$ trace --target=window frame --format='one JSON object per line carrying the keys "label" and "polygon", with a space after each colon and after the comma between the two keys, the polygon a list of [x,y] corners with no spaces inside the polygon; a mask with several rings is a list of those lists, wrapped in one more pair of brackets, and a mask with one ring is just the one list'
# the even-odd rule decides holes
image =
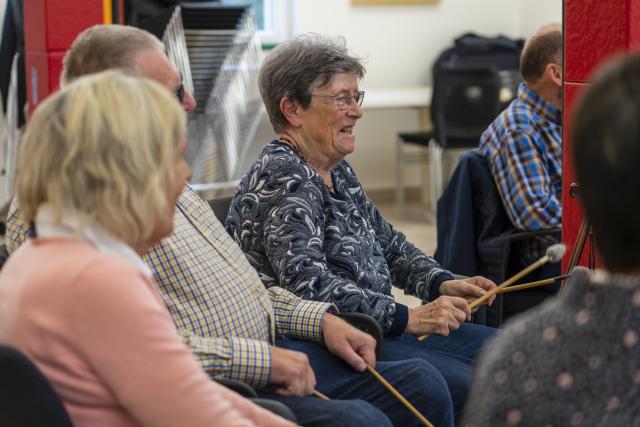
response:
{"label": "window frame", "polygon": [[261,43],[265,46],[272,46],[291,38],[293,34],[294,27],[293,23],[297,4],[294,0],[262,0],[263,4],[264,18],[264,30],[257,30]]}

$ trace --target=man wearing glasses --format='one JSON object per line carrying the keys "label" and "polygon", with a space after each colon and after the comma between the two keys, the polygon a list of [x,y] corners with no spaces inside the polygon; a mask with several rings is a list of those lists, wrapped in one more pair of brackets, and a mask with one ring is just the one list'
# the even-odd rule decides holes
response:
{"label": "man wearing glasses", "polygon": [[[154,273],[154,281],[170,312],[179,332],[201,366],[212,378],[221,377],[244,381],[255,387],[260,396],[279,400],[291,408],[301,425],[324,426],[367,426],[416,425],[416,419],[368,373],[363,373],[366,363],[372,364],[422,412],[435,405],[409,384],[415,381],[421,383],[431,381],[419,363],[375,362],[375,339],[334,316],[335,307],[331,304],[305,301],[278,286],[267,290],[256,272],[205,202],[187,185],[177,202],[174,218],[174,232],[146,254],[145,259]],[[65,56],[62,85],[84,75],[115,67],[157,81],[174,93],[186,111],[192,111],[196,105],[193,95],[185,90],[179,73],[164,53],[164,47],[158,39],[143,30],[117,25],[100,25],[81,32]],[[7,245],[11,253],[29,235],[29,227],[23,220],[14,200],[7,221]],[[329,396],[329,401],[309,396],[315,388]],[[341,106],[345,99],[335,99]]]}

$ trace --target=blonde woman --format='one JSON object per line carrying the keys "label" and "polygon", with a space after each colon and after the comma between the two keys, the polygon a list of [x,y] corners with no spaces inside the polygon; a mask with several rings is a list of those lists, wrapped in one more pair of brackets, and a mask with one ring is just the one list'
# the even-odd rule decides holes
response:
{"label": "blonde woman", "polygon": [[153,286],[151,272],[139,256],[172,231],[174,208],[191,170],[182,158],[185,147],[185,114],[173,95],[156,83],[109,71],[77,80],[43,103],[33,115],[22,143],[16,193],[25,218],[35,223],[37,235],[13,254],[0,274],[0,339],[26,353],[46,375],[62,399],[75,426],[285,426],[292,425],[209,380],[180,341],[171,320]]}

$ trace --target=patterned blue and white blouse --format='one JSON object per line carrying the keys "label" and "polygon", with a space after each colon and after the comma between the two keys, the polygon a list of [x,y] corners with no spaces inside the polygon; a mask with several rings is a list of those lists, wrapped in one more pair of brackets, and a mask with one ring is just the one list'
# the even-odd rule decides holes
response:
{"label": "patterned blue and white blouse", "polygon": [[267,287],[282,286],[302,298],[334,303],[342,312],[362,312],[375,318],[387,334],[394,335],[404,332],[408,318],[408,307],[396,302],[390,291],[392,284],[424,300],[437,298],[439,284],[454,277],[439,266],[436,261],[411,244],[404,235],[389,224],[364,192],[349,164],[343,160],[331,171],[335,193],[328,190],[319,175],[289,146],[275,140],[267,145],[241,181],[235,195],[225,224],[227,229],[239,244]]}

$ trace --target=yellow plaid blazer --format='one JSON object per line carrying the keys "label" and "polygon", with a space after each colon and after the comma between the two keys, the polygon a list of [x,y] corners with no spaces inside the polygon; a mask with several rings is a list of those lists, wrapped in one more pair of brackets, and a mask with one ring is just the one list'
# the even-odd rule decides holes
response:
{"label": "yellow plaid blazer", "polygon": [[[239,247],[229,235],[208,206],[193,190],[186,186],[178,201],[174,218],[174,231],[143,257],[153,271],[156,286],[164,300],[184,341],[192,350],[199,363],[211,376],[237,379],[258,387],[268,384],[271,362],[270,346],[276,334],[294,338],[322,342],[321,327],[323,316],[331,308],[331,304],[302,300],[283,288],[273,287],[267,290]],[[10,253],[27,238],[28,228],[14,199],[7,218],[7,246]]]}

